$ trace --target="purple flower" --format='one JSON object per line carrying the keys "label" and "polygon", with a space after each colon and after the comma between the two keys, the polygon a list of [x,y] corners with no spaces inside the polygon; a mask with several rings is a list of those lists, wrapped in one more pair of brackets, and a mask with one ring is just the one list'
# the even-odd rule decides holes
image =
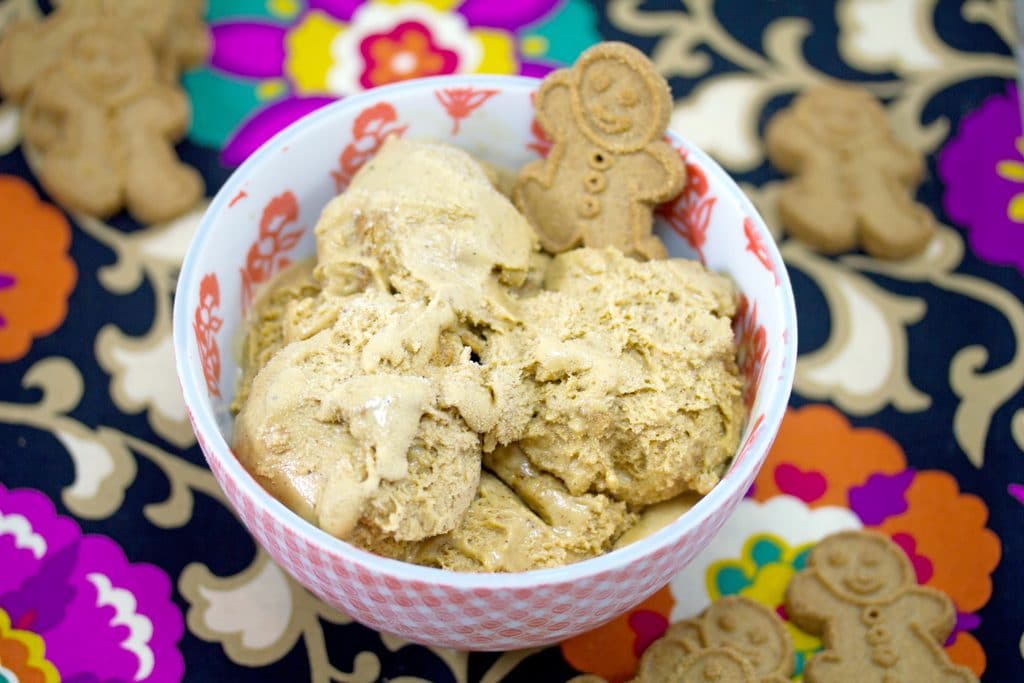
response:
{"label": "purple flower", "polygon": [[600,40],[595,11],[585,0],[527,0],[512,3],[487,0],[463,0],[452,3],[445,12],[423,2],[394,3],[385,1],[315,0],[289,9],[281,3],[267,3],[263,15],[248,8],[243,15],[231,0],[210,0],[212,51],[208,64],[184,77],[193,105],[192,140],[222,149],[222,161],[236,166],[268,138],[286,125],[334,100],[379,85],[422,76],[457,73],[521,74],[540,77],[562,64],[571,63],[582,50]]}
{"label": "purple flower", "polygon": [[1005,93],[990,97],[974,112],[964,117],[956,134],[940,153],[938,164],[939,174],[946,186],[942,204],[949,217],[967,231],[970,248],[981,258],[996,265],[1012,265],[1024,274],[1024,141],[1017,87],[1010,82]]}
{"label": "purple flower", "polygon": [[166,574],[153,565],[129,563],[118,544],[103,536],[83,535],[76,522],[57,514],[50,499],[34,490],[8,490],[0,485],[0,602],[0,636],[28,643],[42,643],[44,660],[66,681],[116,683],[181,681],[185,666],[177,644],[183,634],[183,618],[170,599],[171,583]]}

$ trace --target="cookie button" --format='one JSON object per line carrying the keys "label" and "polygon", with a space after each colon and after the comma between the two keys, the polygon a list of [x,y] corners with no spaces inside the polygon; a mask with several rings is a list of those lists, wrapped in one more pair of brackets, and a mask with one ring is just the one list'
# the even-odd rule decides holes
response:
{"label": "cookie button", "polygon": [[593,194],[601,194],[606,188],[607,184],[607,180],[604,174],[598,171],[591,170],[584,175],[583,182],[586,192]]}
{"label": "cookie button", "polygon": [[613,158],[610,153],[599,150],[593,150],[588,158],[588,163],[594,170],[603,171],[609,169],[613,163]]}
{"label": "cookie button", "polygon": [[600,200],[593,196],[583,196],[577,204],[577,213],[584,218],[593,218],[598,215],[601,211],[602,206]]}
{"label": "cookie button", "polygon": [[705,681],[712,682],[721,680],[724,672],[721,666],[718,662],[710,662],[705,667],[703,673]]}
{"label": "cookie button", "polygon": [[882,645],[872,650],[872,661],[880,666],[884,668],[890,668],[894,666],[898,660],[898,653],[893,649],[891,645]]}
{"label": "cookie button", "polygon": [[876,624],[869,629],[866,638],[869,643],[873,645],[881,645],[890,641],[891,639],[891,635],[888,629],[883,624]]}
{"label": "cookie button", "polygon": [[862,612],[860,617],[863,624],[872,625],[878,623],[881,619],[881,610],[876,606],[866,607]]}

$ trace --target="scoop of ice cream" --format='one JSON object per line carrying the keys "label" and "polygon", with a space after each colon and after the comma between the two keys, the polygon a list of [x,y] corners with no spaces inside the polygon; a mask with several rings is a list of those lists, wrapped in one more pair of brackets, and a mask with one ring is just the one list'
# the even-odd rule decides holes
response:
{"label": "scoop of ice cream", "polygon": [[314,260],[308,259],[291,265],[266,284],[253,304],[247,320],[240,362],[242,374],[231,408],[236,413],[246,401],[251,384],[257,373],[286,342],[286,322],[289,308],[299,301],[316,296],[321,289],[313,278]]}
{"label": "scoop of ice cream", "polygon": [[677,259],[638,263],[615,250],[580,249],[557,256],[546,271],[545,291],[521,300],[522,323],[507,332],[490,336],[482,357],[501,417],[484,446],[516,441],[535,467],[559,477],[574,495],[596,490],[632,504],[655,504],[690,489],[705,494],[719,479],[724,465],[736,450],[742,421],[741,390],[730,318],[735,310],[735,293],[729,279],[707,272],[699,263]]}
{"label": "scoop of ice cream", "polygon": [[517,446],[506,446],[484,455],[484,465],[514,492],[556,535],[559,543],[568,553],[582,557],[596,556],[610,549],[614,541],[637,522],[637,515],[629,511],[625,503],[616,501],[604,494],[585,493],[573,496],[559,479],[538,469]]}
{"label": "scoop of ice cream", "polygon": [[406,561],[456,571],[479,572],[510,572],[563,565],[583,558],[568,552],[553,530],[535,514],[501,481],[489,473],[483,471],[476,495],[458,526],[450,532],[429,540],[411,544],[393,543],[366,533],[357,533],[351,541],[370,551]]}
{"label": "scoop of ice cream", "polygon": [[333,534],[345,538],[361,523],[399,540],[418,540],[454,529],[475,495],[480,469],[480,429],[493,426],[491,396],[482,386],[481,368],[470,360],[470,351],[452,330],[456,316],[445,303],[408,302],[375,290],[346,299],[332,328],[283,346],[253,379],[249,396],[235,422],[235,450],[242,463],[274,494],[299,513]]}
{"label": "scoop of ice cream", "polygon": [[362,271],[383,291],[395,291],[411,299],[448,301],[461,319],[493,327],[518,318],[515,299],[509,295],[508,287],[523,284],[538,246],[534,231],[506,197],[499,192],[482,167],[465,152],[451,146],[393,138],[356,174],[349,188],[327,205],[316,228],[318,255],[317,277],[329,291],[334,280],[351,281],[353,271]]}
{"label": "scoop of ice cream", "polygon": [[459,571],[522,571],[560,565],[598,555],[611,549],[616,539],[635,523],[637,515],[629,511],[626,505],[603,494],[571,495],[559,480],[536,469],[517,447],[503,447],[487,455],[478,493],[459,525],[449,533],[425,541],[402,543],[380,535],[365,527],[357,529],[350,541],[367,550],[395,559]]}

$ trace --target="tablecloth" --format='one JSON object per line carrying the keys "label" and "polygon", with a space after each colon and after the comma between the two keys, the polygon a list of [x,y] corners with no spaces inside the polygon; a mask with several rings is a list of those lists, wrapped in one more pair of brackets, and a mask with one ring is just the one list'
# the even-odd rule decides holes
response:
{"label": "tablecloth", "polygon": [[[287,123],[337,97],[400,78],[451,70],[543,75],[601,39],[626,40],[645,51],[669,80],[676,100],[671,126],[702,146],[741,181],[774,229],[780,174],[766,162],[761,137],[767,120],[805,86],[831,78],[861,84],[882,99],[898,136],[927,155],[927,173],[917,197],[933,211],[941,227],[925,253],[908,261],[884,262],[859,254],[825,258],[779,233],[798,302],[800,355],[791,407],[755,487],[707,550],[668,585],[633,611],[596,631],[540,651],[470,654],[416,646],[374,632],[317,602],[267,559],[228,510],[191,433],[174,374],[170,311],[176,272],[203,207],[171,223],[143,226],[121,215],[107,222],[69,216],[40,189],[20,147],[17,107],[0,103],[0,681],[149,682],[179,681],[563,681],[582,671],[621,681],[630,675],[642,650],[674,620],[689,616],[720,596],[741,593],[779,609],[783,589],[817,539],[834,530],[867,527],[889,534],[910,556],[919,582],[948,592],[959,614],[946,651],[989,681],[1024,680],[1024,204],[1024,140],[1012,49],[1015,39],[1010,1],[898,0],[668,2],[559,0],[492,1],[209,0],[207,12],[214,48],[207,63],[183,76],[194,117],[180,155],[203,172],[210,195],[254,148]],[[33,0],[0,0],[0,24],[51,8]],[[820,641],[792,627],[799,668]]]}

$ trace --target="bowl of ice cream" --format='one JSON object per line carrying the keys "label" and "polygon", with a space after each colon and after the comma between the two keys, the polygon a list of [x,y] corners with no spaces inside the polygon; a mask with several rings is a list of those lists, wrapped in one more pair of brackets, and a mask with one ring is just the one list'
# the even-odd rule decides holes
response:
{"label": "bowl of ice cream", "polygon": [[375,629],[429,645],[501,651],[555,642],[595,627],[630,609],[664,585],[704,548],[749,489],[773,441],[789,398],[796,355],[796,315],[786,270],[767,228],[739,187],[706,154],[671,130],[665,139],[685,163],[687,182],[678,195],[658,208],[655,232],[671,258],[646,262],[609,247],[547,254],[508,197],[511,173],[546,154],[551,144],[535,123],[534,96],[540,81],[519,77],[455,76],[410,81],[352,96],[307,116],[272,139],[242,165],[217,194],[197,231],[179,276],[173,319],[177,370],[192,424],[209,465],[243,524],[281,567],[319,598]]}

